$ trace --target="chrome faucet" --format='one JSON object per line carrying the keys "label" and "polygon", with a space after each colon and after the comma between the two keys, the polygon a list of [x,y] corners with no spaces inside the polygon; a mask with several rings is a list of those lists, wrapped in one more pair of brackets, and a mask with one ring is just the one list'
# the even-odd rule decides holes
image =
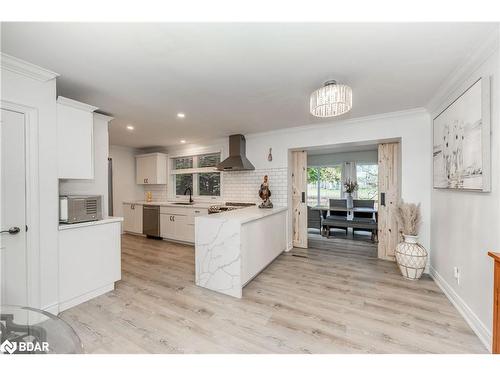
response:
{"label": "chrome faucet", "polygon": [[189,187],[185,189],[184,195],[186,195],[186,194],[189,190],[189,203],[193,203],[194,202],[192,198],[192,189]]}

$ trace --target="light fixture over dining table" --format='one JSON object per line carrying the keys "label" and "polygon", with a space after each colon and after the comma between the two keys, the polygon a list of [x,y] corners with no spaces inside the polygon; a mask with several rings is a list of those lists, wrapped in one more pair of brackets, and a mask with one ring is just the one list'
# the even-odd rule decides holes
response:
{"label": "light fixture over dining table", "polygon": [[324,118],[327,117],[335,117],[346,113],[350,111],[352,107],[352,89],[346,85],[337,83],[335,80],[330,80],[325,82],[324,86],[312,93],[310,97],[310,113],[315,116]]}

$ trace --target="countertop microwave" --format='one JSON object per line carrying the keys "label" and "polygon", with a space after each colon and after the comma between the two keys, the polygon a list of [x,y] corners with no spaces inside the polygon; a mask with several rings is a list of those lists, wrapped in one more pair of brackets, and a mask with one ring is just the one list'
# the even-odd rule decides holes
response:
{"label": "countertop microwave", "polygon": [[102,219],[102,197],[97,195],[66,195],[59,197],[59,222],[68,224],[100,220]]}

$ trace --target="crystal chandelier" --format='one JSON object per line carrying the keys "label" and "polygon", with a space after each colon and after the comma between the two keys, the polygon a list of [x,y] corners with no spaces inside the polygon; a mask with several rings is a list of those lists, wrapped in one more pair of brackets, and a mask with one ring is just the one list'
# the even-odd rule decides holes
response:
{"label": "crystal chandelier", "polygon": [[344,114],[351,110],[352,106],[352,91],[350,87],[343,84],[339,84],[333,80],[325,82],[324,86],[312,93],[310,99],[310,113],[317,117],[332,117]]}

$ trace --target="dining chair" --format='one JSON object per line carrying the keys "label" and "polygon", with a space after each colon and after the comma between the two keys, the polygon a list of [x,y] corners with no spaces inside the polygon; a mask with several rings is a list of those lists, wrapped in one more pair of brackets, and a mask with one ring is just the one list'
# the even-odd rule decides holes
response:
{"label": "dining chair", "polygon": [[[370,224],[365,228],[361,227],[353,228],[353,235],[357,231],[368,231],[373,233],[373,228],[372,224],[375,222],[373,212],[359,212],[353,211],[353,221],[356,221],[358,223],[365,223]],[[371,200],[355,199],[353,202],[353,208],[369,208],[374,209],[375,200]]]}
{"label": "dining chair", "polygon": [[308,206],[307,209],[307,214],[308,214],[307,218],[308,228],[310,228],[319,229],[321,233],[321,224],[322,218],[321,211],[312,209],[312,207]]}
{"label": "dining chair", "polygon": [[[328,223],[328,221],[335,223],[337,225],[328,225],[328,235],[329,233],[329,228],[340,229],[345,230],[346,236],[348,233],[348,224],[347,220],[348,216],[347,205],[347,199],[329,199],[330,214],[326,218],[325,222]],[[336,207],[340,210],[335,210]]]}

